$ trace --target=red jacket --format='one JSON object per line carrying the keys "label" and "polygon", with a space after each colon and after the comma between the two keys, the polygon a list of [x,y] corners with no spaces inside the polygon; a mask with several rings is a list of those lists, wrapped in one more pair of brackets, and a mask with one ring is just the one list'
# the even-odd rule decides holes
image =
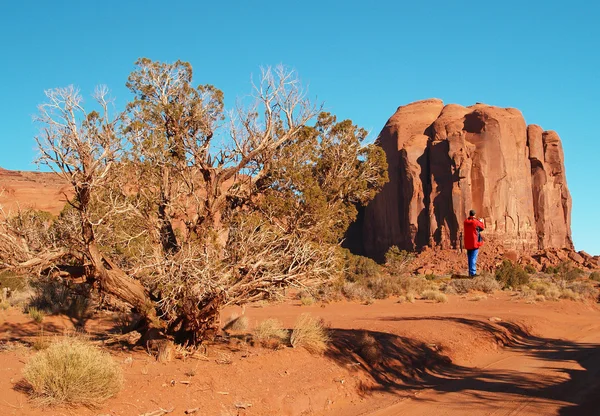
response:
{"label": "red jacket", "polygon": [[474,217],[468,217],[464,222],[464,243],[465,249],[469,250],[476,249],[482,246],[483,242],[478,240],[478,232],[477,228],[478,226],[481,230],[485,229],[485,225],[481,221]]}

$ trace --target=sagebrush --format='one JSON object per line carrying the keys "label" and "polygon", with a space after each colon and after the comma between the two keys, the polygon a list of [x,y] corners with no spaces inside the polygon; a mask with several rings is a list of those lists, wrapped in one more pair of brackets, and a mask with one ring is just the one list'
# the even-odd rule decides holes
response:
{"label": "sagebrush", "polygon": [[82,405],[90,407],[97,406],[120,391],[123,384],[123,378],[121,367],[106,353],[84,341],[76,338],[66,338],[52,343],[49,347],[33,356],[25,366],[23,372],[24,377],[30,388],[32,398],[40,404],[49,405],[65,404],[70,405]]}

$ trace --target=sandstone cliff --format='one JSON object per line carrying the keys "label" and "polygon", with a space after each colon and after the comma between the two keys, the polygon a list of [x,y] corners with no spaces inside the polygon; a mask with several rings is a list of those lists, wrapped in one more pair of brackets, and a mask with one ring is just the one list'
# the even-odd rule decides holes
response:
{"label": "sandstone cliff", "polygon": [[571,200],[566,181],[562,148],[558,135],[534,125],[527,126],[520,111],[509,108],[501,108],[480,104],[467,107],[451,104],[445,106],[441,100],[431,99],[400,107],[388,121],[379,136],[378,143],[386,151],[390,181],[365,210],[362,236],[365,254],[379,259],[392,244],[408,250],[419,250],[425,247],[462,248],[462,224],[469,210],[475,208],[478,216],[484,218],[487,224],[486,237],[507,248],[527,252],[551,248],[573,248],[570,231]]}

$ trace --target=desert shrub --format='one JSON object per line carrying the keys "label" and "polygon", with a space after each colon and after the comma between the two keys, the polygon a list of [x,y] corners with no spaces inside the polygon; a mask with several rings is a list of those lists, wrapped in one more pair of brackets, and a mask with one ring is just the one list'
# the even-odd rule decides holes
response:
{"label": "desert shrub", "polygon": [[563,289],[561,292],[560,298],[562,299],[566,299],[575,301],[579,299],[579,295],[576,293],[571,289]]}
{"label": "desert shrub", "polygon": [[329,336],[322,320],[320,319],[314,318],[308,314],[303,314],[298,319],[291,334],[290,341],[291,345],[295,348],[303,347],[311,353],[322,353],[327,347],[329,340]]}
{"label": "desert shrub", "polygon": [[107,354],[92,345],[75,338],[65,338],[52,344],[46,349],[34,355],[26,365],[23,371],[26,382],[30,385],[32,397],[42,404],[51,405],[64,404],[73,405],[96,406],[120,391],[123,383],[123,378],[120,366]]}
{"label": "desert shrub", "polygon": [[495,278],[488,274],[484,274],[476,277],[472,280],[472,290],[480,291],[489,294],[501,289],[500,285],[497,280],[493,279]]}
{"label": "desert shrub", "polygon": [[547,267],[543,270],[547,273],[555,275],[555,277],[568,282],[574,281],[583,276],[584,272],[569,261],[566,261],[561,263],[554,267],[550,266]]}
{"label": "desert shrub", "polygon": [[561,292],[559,287],[551,281],[545,280],[536,279],[529,282],[529,287],[539,296],[543,296],[547,300],[557,300],[560,298]]}
{"label": "desert shrub", "polygon": [[359,355],[365,360],[365,362],[371,365],[375,365],[381,362],[382,358],[382,353],[379,344],[374,337],[366,332],[364,332],[360,337],[357,342],[357,351]]}
{"label": "desert shrub", "polygon": [[437,288],[436,284],[427,280],[422,277],[415,277],[410,276],[406,277],[401,277],[397,280],[403,293],[407,293],[420,294],[426,290]]}
{"label": "desert shrub", "polygon": [[248,329],[249,323],[249,319],[244,315],[238,316],[234,314],[230,318],[226,324],[223,327],[224,330],[240,331],[244,331]]}
{"label": "desert shrub", "polygon": [[371,280],[367,282],[367,287],[372,293],[374,298],[379,299],[384,299],[390,296],[395,295],[399,295],[402,291],[402,286],[397,277],[389,276],[382,276]]}
{"label": "desert shrub", "polygon": [[350,282],[346,282],[341,289],[342,293],[347,299],[352,300],[356,300],[365,301],[373,297],[373,293],[369,289],[362,285],[358,283]]}
{"label": "desert shrub", "polygon": [[447,296],[439,291],[437,290],[426,290],[421,295],[424,299],[436,301],[434,302],[438,303],[444,303],[448,301]]}
{"label": "desert shrub", "polygon": [[473,289],[473,281],[470,279],[453,279],[444,287],[444,291],[449,294],[465,294],[469,292]]}
{"label": "desert shrub", "polygon": [[600,282],[600,272],[596,271],[590,273],[589,278],[590,279],[597,282]]}
{"label": "desert shrub", "polygon": [[357,283],[351,282],[346,282],[343,286],[341,290],[343,296],[350,300],[359,300],[363,301],[372,298],[373,296],[372,292],[368,289],[362,285]]}
{"label": "desert shrub", "polygon": [[398,274],[405,273],[407,268],[415,257],[412,254],[404,250],[400,250],[397,246],[391,246],[388,250],[385,255],[385,264],[388,269],[391,273]]}
{"label": "desert shrub", "polygon": [[280,321],[276,319],[270,318],[257,324],[253,332],[253,339],[259,344],[264,347],[273,348],[277,348],[288,339],[288,331],[284,329]]}
{"label": "desert shrub", "polygon": [[434,274],[428,274],[424,275],[424,278],[429,281],[431,281],[436,280],[437,276]]}
{"label": "desert shrub", "polygon": [[524,267],[525,272],[529,274],[533,274],[537,272],[537,271],[534,266],[528,263]]}
{"label": "desert shrub", "polygon": [[345,249],[343,250],[344,266],[344,276],[347,281],[355,282],[367,279],[371,279],[379,277],[381,268],[375,261],[370,258],[352,254],[349,250]]}
{"label": "desert shrub", "polygon": [[503,260],[502,264],[498,268],[495,273],[496,280],[498,281],[503,288],[517,288],[523,285],[528,283],[529,277],[525,271],[518,265],[514,264],[509,260]]}
{"label": "desert shrub", "polygon": [[576,282],[568,283],[567,289],[571,290],[582,298],[587,299],[594,299],[598,297],[598,291],[591,282],[587,281],[580,281]]}
{"label": "desert shrub", "polygon": [[45,316],[44,312],[34,307],[29,307],[27,311],[29,317],[33,320],[38,324],[42,322]]}
{"label": "desert shrub", "polygon": [[310,295],[305,295],[300,297],[300,301],[303,306],[309,306],[314,304],[315,302],[315,298]]}
{"label": "desert shrub", "polygon": [[487,296],[485,295],[477,295],[473,297],[468,300],[475,301],[479,301],[487,299]]}
{"label": "desert shrub", "polygon": [[405,295],[406,301],[410,303],[414,303],[415,301],[415,297],[414,293],[410,292]]}

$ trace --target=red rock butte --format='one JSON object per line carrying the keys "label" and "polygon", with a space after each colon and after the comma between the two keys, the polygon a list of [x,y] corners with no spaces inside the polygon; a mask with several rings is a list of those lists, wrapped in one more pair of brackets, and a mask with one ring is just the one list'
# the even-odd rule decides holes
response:
{"label": "red rock butte", "polygon": [[570,227],[571,199],[566,181],[563,151],[559,136],[554,131],[545,131],[537,125],[527,125],[520,111],[512,108],[502,108],[481,104],[465,107],[454,104],[445,105],[440,99],[428,99],[399,107],[383,128],[377,141],[387,155],[390,181],[365,209],[362,227],[363,250],[369,257],[380,258],[393,244],[405,250],[417,251],[427,247],[462,249],[462,225],[470,209],[474,209],[479,217],[483,217],[487,227],[485,237],[506,248],[526,252],[556,248],[573,249]]}

